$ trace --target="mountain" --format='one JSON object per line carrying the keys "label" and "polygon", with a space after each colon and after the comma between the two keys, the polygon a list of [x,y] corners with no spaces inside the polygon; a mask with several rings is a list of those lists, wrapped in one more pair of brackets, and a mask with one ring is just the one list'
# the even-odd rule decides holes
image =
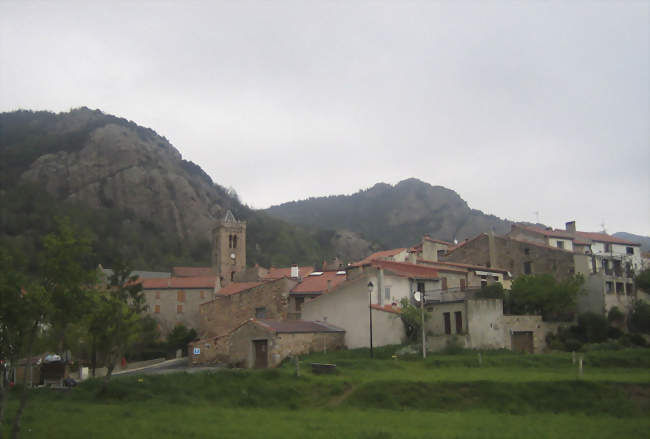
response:
{"label": "mountain", "polygon": [[[169,270],[172,265],[206,265],[210,263],[211,231],[217,220],[230,208],[238,218],[247,220],[247,262],[264,265],[317,264],[336,255],[348,257],[343,244],[350,243],[335,231],[295,226],[248,208],[232,193],[213,181],[198,165],[183,159],[179,151],[164,137],[131,121],[86,108],[80,108],[64,113],[21,111],[0,114],[0,245],[32,262],[44,234],[54,230],[56,217],[69,217],[78,227],[89,230],[95,238],[96,261],[110,266],[118,254],[130,260],[139,269]],[[353,237],[357,252],[370,252],[370,243]]]}
{"label": "mountain", "polygon": [[470,208],[466,202],[454,191],[440,186],[434,186],[411,177],[394,185],[379,183],[370,188],[348,196],[342,195],[314,198],[273,206],[266,210],[269,215],[296,224],[356,232],[368,240],[380,242],[384,247],[400,247],[409,246],[419,242],[423,234],[427,233],[435,238],[450,241],[464,239],[492,229],[497,233],[505,233],[509,231],[511,222]]}
{"label": "mountain", "polygon": [[641,252],[650,252],[650,237],[647,236],[637,235],[625,232],[618,232],[613,234],[613,236],[635,243],[641,243]]}

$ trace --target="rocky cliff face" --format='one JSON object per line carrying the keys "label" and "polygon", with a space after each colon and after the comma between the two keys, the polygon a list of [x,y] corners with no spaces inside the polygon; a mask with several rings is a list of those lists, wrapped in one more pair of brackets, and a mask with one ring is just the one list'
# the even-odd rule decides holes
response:
{"label": "rocky cliff face", "polygon": [[[232,201],[204,175],[190,173],[191,165],[183,161],[180,153],[165,139],[152,132],[138,131],[136,127],[109,122],[90,129],[80,147],[76,149],[55,151],[38,157],[20,176],[20,180],[36,183],[61,200],[75,200],[94,208],[115,207],[131,211],[136,217],[147,218],[161,225],[163,229],[183,239],[208,239],[216,220],[224,211],[224,207]],[[86,110],[76,110],[70,119],[62,119],[58,129],[60,133],[82,130],[95,124],[106,116]]]}
{"label": "rocky cliff face", "polygon": [[247,263],[252,264],[283,266],[291,264],[316,265],[335,256],[347,261],[363,257],[372,250],[371,244],[352,233],[295,226],[244,206],[224,188],[217,184],[194,163],[183,160],[178,150],[157,133],[127,120],[84,108],[65,113],[20,111],[0,114],[0,244],[18,254],[32,255],[40,245],[43,235],[56,228],[54,217],[71,217],[79,227],[95,234],[95,253],[98,261],[108,265],[120,254],[141,269],[168,270],[171,265],[205,265],[210,263],[211,230],[227,209],[232,209],[237,217],[247,221]]}

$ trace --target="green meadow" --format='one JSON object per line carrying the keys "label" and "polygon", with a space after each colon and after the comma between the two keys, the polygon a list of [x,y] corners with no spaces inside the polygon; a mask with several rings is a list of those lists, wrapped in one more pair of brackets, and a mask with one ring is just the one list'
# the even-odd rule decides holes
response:
{"label": "green meadow", "polygon": [[[480,353],[464,352],[454,355],[431,355],[425,360],[415,357],[393,357],[395,348],[375,349],[375,358],[371,359],[366,349],[312,355],[300,359],[300,375],[296,376],[294,363],[289,361],[277,369],[255,371],[227,369],[196,373],[175,373],[167,375],[116,377],[104,392],[99,381],[90,380],[71,390],[40,389],[32,391],[23,424],[22,437],[105,438],[241,438],[438,438],[608,438],[612,437],[647,438],[650,430],[650,349],[631,349],[616,351],[592,351],[584,354],[583,371],[580,377],[570,354],[531,355],[500,351]],[[335,374],[316,375],[311,372],[311,362],[336,363]],[[17,407],[15,391],[6,415],[11,416]]]}

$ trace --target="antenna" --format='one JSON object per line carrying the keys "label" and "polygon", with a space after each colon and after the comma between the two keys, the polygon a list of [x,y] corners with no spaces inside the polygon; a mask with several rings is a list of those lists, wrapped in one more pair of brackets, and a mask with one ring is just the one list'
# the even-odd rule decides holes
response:
{"label": "antenna", "polygon": [[606,231],[605,224],[604,220],[601,220],[601,224],[600,224],[602,231],[602,233],[607,233]]}
{"label": "antenna", "polygon": [[534,213],[536,217],[536,223],[539,224],[539,211],[535,211]]}

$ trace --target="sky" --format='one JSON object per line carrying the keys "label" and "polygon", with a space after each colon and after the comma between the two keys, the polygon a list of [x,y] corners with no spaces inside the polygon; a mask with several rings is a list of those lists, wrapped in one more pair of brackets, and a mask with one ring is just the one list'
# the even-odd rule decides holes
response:
{"label": "sky", "polygon": [[413,177],[455,190],[473,208],[511,220],[538,221],[561,229],[566,221],[576,220],[579,230],[635,233],[650,236],[650,143],[649,42],[650,2],[644,1],[317,1],[182,1],[77,1],[43,2],[0,0],[0,111],[27,109],[60,112],[83,106],[119,116],[153,129],[170,140],[186,159],[197,163],[220,185],[236,189],[242,201],[255,208],[316,196],[353,193],[379,182],[394,183]]}

